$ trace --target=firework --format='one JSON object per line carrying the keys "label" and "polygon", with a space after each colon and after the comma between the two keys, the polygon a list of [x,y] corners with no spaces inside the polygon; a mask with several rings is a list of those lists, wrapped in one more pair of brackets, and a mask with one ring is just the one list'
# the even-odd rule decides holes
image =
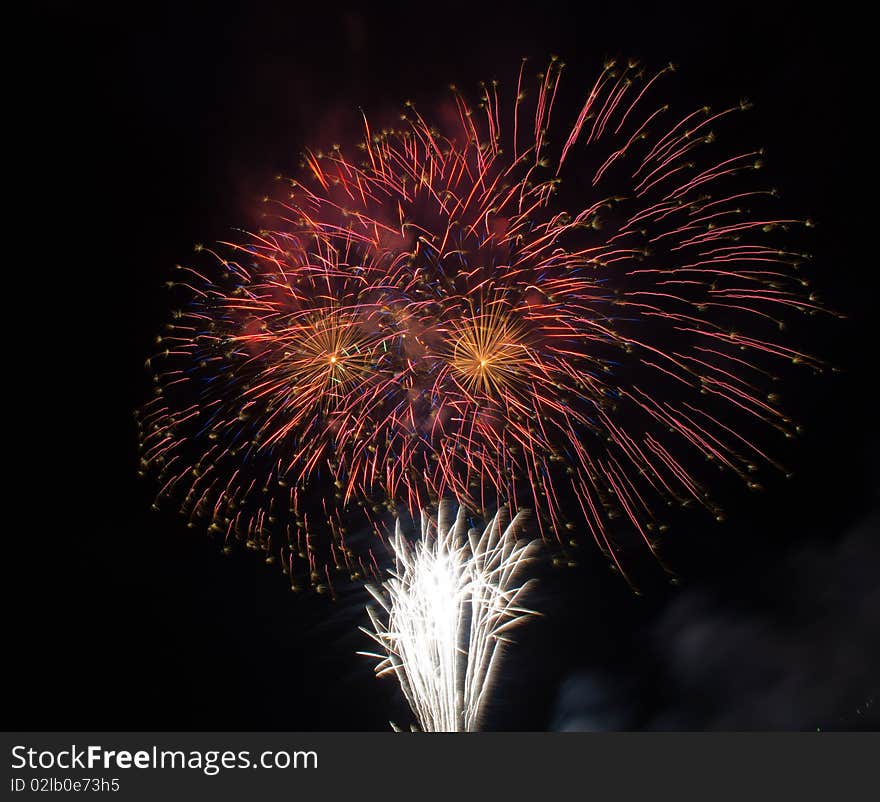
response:
{"label": "firework", "polygon": [[620,540],[633,533],[655,552],[664,502],[703,507],[716,518],[722,515],[698,477],[706,461],[756,487],[759,468],[773,462],[751,431],[793,433],[795,428],[769,389],[786,362],[819,369],[817,361],[779,341],[786,316],[820,310],[798,268],[804,256],[780,245],[776,234],[803,223],[775,212],[774,192],[754,183],[763,156],[759,150],[726,153],[711,144],[726,121],[747,106],[672,110],[660,91],[671,66],[651,74],[635,63],[606,65],[569,122],[554,119],[563,65],[554,60],[533,86],[523,67],[508,101],[493,82],[474,105],[457,92],[433,122],[408,104],[396,128],[374,131],[366,120],[360,150],[308,151],[284,198],[271,200],[264,230],[219,244],[204,268],[181,268],[182,303],[153,357],[157,395],[140,413],[143,468],[158,472],[161,498],[176,497],[193,523],[200,520],[229,544],[236,539],[281,561],[294,587],[332,588],[332,575],[377,575],[373,553],[351,542],[352,520],[373,524],[401,504],[415,510],[451,496],[486,516],[501,506],[535,508],[540,534],[563,549],[585,532],[622,571]]}
{"label": "firework", "polygon": [[508,521],[503,510],[498,512],[482,533],[468,526],[464,506],[455,514],[451,501],[440,502],[436,521],[423,511],[421,519],[421,537],[411,546],[398,523],[392,542],[396,566],[381,588],[369,587],[371,594],[384,610],[386,621],[368,607],[373,631],[361,629],[381,647],[382,654],[359,653],[377,658],[376,676],[395,675],[423,731],[473,731],[478,728],[497,668],[506,634],[532,612],[519,605],[531,581],[518,585],[520,570],[531,557],[537,542],[521,538],[525,515],[522,511]]}

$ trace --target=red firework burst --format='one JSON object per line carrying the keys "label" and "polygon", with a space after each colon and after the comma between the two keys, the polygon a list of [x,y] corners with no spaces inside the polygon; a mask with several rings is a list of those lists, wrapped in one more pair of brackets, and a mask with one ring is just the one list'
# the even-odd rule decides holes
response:
{"label": "red firework burst", "polygon": [[537,508],[544,537],[566,540],[577,530],[588,531],[615,563],[620,559],[609,521],[617,518],[655,550],[657,497],[700,504],[719,514],[694,473],[696,455],[752,481],[759,464],[771,460],[745,433],[757,422],[787,432],[792,424],[766,390],[776,361],[819,366],[813,359],[776,341],[786,312],[818,310],[796,269],[804,257],[773,244],[772,232],[798,224],[797,220],[752,212],[773,194],[744,182],[760,165],[760,151],[716,155],[713,128],[744,105],[716,111],[703,107],[677,117],[657,95],[659,80],[671,67],[649,76],[636,64],[605,66],[564,138],[554,145],[547,134],[563,68],[554,60],[530,94],[521,69],[515,99],[503,113],[497,85],[487,85],[476,108],[454,91],[454,111],[435,126],[408,104],[397,129],[373,132],[367,121],[359,154],[306,152],[303,171],[267,230],[219,245],[208,268],[185,270],[188,297],[156,355],[157,395],[140,414],[144,468],[157,467],[163,496],[177,493],[191,518],[203,518],[212,530],[280,557],[296,586],[302,560],[315,586],[331,587],[331,567],[357,576],[371,570],[371,555],[352,547],[345,529],[357,507],[373,517],[402,503],[414,509],[443,496],[456,496],[481,512],[503,502]]}

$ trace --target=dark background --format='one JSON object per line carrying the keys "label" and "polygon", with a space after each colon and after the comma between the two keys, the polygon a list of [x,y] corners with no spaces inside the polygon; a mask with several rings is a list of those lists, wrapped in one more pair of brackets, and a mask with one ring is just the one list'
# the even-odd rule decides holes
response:
{"label": "dark background", "polygon": [[768,184],[781,188],[786,210],[818,222],[803,245],[816,256],[810,272],[826,303],[848,314],[847,321],[817,322],[805,346],[841,369],[785,385],[786,401],[806,432],[780,454],[796,476],[767,482],[765,493],[730,492],[724,526],[689,517],[672,530],[681,585],[654,582],[638,597],[587,548],[577,568],[560,572],[543,566],[535,602],[548,616],[523,629],[502,675],[487,725],[504,729],[877,729],[879,572],[875,306],[877,295],[873,167],[876,156],[868,29],[855,3],[814,8],[790,3],[600,4],[596,3],[468,4],[222,3],[75,4],[40,3],[37,19],[20,32],[32,43],[15,76],[37,155],[26,155],[32,192],[22,212],[35,231],[9,237],[20,248],[7,272],[7,301],[23,314],[12,343],[18,394],[7,422],[16,452],[9,522],[5,729],[373,730],[410,720],[392,681],[376,682],[355,626],[365,622],[356,590],[337,603],[292,594],[282,574],[245,552],[226,557],[199,530],[189,530],[172,512],[151,513],[152,484],[138,478],[133,411],[150,392],[145,361],[169,304],[162,284],[198,242],[210,242],[251,221],[274,174],[295,172],[301,146],[329,142],[357,125],[358,107],[381,117],[407,98],[430,103],[452,82],[471,91],[480,79],[509,79],[525,55],[537,65],[556,52],[567,62],[565,85],[586,87],[607,56],[634,56],[655,67],[672,60],[681,68],[665,90],[699,105],[754,100],[747,141],[768,148]]}

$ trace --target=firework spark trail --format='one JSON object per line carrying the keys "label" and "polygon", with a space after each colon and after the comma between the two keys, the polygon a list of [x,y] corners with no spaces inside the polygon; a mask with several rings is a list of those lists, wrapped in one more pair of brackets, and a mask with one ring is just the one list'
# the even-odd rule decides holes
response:
{"label": "firework spark trail", "polygon": [[464,506],[455,514],[453,504],[445,499],[439,505],[437,521],[422,511],[420,539],[410,545],[398,522],[392,542],[396,565],[381,588],[367,586],[371,594],[384,610],[388,620],[368,606],[373,631],[362,628],[380,647],[383,653],[359,652],[380,660],[375,669],[378,677],[394,673],[423,731],[473,731],[478,728],[498,665],[506,633],[533,612],[519,605],[532,580],[518,585],[520,571],[533,554],[538,541],[521,539],[525,513],[520,511],[509,521],[501,510],[481,533],[468,525]]}
{"label": "firework spark trail", "polygon": [[715,153],[715,129],[747,105],[674,112],[660,92],[670,66],[652,75],[636,64],[607,64],[556,145],[548,133],[563,69],[553,60],[531,93],[521,70],[514,102],[503,105],[497,85],[486,85],[476,107],[457,92],[436,125],[408,104],[399,127],[375,132],[366,120],[360,153],[308,151],[286,197],[272,204],[266,230],[219,245],[210,269],[180,269],[187,302],[176,312],[154,358],[157,396],[140,412],[142,468],[159,474],[160,497],[176,497],[193,523],[201,520],[228,544],[236,539],[279,559],[296,587],[332,588],[332,573],[358,578],[376,573],[373,554],[348,542],[348,521],[361,515],[374,523],[401,504],[416,510],[449,495],[482,514],[503,504],[536,509],[539,532],[565,550],[576,532],[589,532],[611,563],[624,572],[621,540],[632,533],[656,554],[665,503],[701,506],[720,520],[722,513],[700,481],[701,465],[709,462],[755,488],[760,467],[772,461],[754,433],[761,428],[791,437],[797,428],[779,405],[774,383],[787,363],[820,370],[820,362],[778,340],[789,316],[822,309],[797,269],[805,256],[778,244],[774,235],[799,224],[773,209],[775,193],[752,185],[762,161],[760,150]]}

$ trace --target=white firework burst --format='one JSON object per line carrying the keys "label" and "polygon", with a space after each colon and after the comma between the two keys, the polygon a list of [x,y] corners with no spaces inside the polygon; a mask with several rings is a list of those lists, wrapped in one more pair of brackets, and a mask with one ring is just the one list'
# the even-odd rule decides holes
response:
{"label": "white firework burst", "polygon": [[534,612],[519,605],[521,598],[533,580],[519,584],[520,570],[532,556],[538,541],[521,538],[528,513],[520,510],[509,522],[507,510],[501,509],[481,533],[475,528],[468,529],[465,509],[449,501],[441,501],[436,520],[426,511],[421,512],[421,538],[412,544],[407,540],[398,521],[392,543],[396,565],[381,587],[368,586],[368,590],[386,613],[385,620],[375,608],[367,607],[374,630],[360,628],[380,646],[382,654],[359,652],[380,660],[375,669],[377,677],[394,673],[423,731],[473,731],[478,729],[508,631]]}

